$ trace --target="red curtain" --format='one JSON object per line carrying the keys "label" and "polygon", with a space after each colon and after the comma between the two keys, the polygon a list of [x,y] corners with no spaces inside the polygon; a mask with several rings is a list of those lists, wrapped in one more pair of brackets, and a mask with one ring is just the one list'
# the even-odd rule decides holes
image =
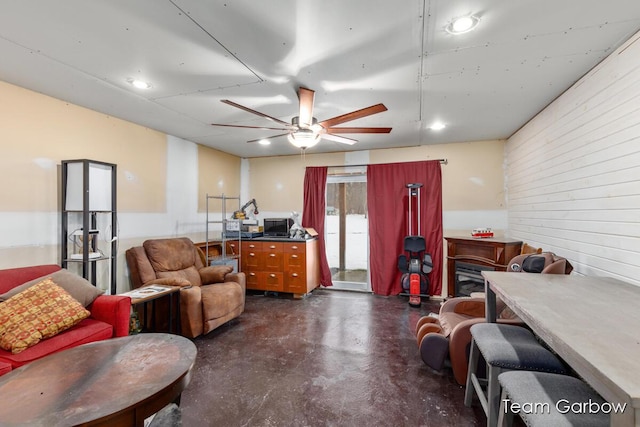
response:
{"label": "red curtain", "polygon": [[424,184],[420,191],[421,229],[418,234],[424,236],[426,243],[426,252],[431,254],[433,261],[433,271],[428,275],[430,282],[429,294],[440,296],[442,289],[443,248],[442,213],[442,197],[441,170],[439,160],[413,162],[369,165],[367,171],[367,197],[369,221],[370,249],[370,272],[372,289],[375,294],[384,295],[396,295],[402,292],[401,274],[397,267],[397,257],[404,252],[403,246],[404,238],[408,233],[408,210],[409,196],[406,184],[413,183]]}
{"label": "red curtain", "polygon": [[326,195],[327,167],[307,167],[305,173],[304,184],[303,207],[302,226],[314,228],[318,233],[318,249],[320,261],[320,284],[323,286],[332,286],[331,274],[326,256],[325,241],[325,233]]}

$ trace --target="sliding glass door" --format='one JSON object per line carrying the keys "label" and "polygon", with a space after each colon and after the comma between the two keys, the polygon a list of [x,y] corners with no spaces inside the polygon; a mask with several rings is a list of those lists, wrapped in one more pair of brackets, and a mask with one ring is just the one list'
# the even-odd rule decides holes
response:
{"label": "sliding glass door", "polygon": [[326,192],[326,212],[325,225],[327,258],[332,275],[332,279],[335,289],[370,291],[370,286],[368,278],[368,260],[369,248],[366,175],[362,174],[352,175],[328,176]]}

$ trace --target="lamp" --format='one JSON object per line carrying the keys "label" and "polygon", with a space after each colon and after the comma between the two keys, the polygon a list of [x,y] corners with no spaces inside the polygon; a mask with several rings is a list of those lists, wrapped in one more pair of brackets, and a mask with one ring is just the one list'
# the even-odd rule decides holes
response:
{"label": "lamp", "polygon": [[306,129],[302,128],[304,129],[299,129],[294,132],[290,133],[287,137],[290,143],[297,147],[302,149],[306,149],[315,146],[319,142],[320,138],[320,134],[316,133],[310,129]]}
{"label": "lamp", "polygon": [[65,175],[65,197],[63,209],[67,211],[82,211],[85,209],[84,198],[88,196],[88,211],[110,211],[114,210],[112,192],[115,191],[114,185],[115,165],[101,162],[82,159],[84,160],[68,160],[64,161],[66,174]]}

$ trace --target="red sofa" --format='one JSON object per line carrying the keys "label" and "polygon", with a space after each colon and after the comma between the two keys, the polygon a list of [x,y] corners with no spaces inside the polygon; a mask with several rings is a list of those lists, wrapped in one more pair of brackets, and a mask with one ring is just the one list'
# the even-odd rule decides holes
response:
{"label": "red sofa", "polygon": [[[91,315],[73,327],[57,335],[43,341],[17,354],[0,349],[0,375],[52,353],[87,343],[117,337],[129,335],[129,325],[131,301],[129,297],[114,295],[100,295],[86,308],[90,311]],[[0,294],[7,292],[15,287],[34,279],[53,273],[61,269],[57,264],[35,266],[0,270]]]}

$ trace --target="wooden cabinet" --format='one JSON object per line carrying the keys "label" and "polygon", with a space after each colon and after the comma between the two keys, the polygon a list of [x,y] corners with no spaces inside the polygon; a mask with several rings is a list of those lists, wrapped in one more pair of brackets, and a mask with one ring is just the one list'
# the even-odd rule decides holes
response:
{"label": "wooden cabinet", "polygon": [[[307,245],[303,243],[288,243],[284,245],[284,257],[285,285],[285,292],[289,292],[295,294],[303,294],[309,292],[308,285],[313,289],[318,285],[319,279],[319,275],[315,274],[312,270],[318,268],[318,262],[310,262],[307,270]],[[312,258],[317,256],[316,251],[308,255]],[[317,241],[313,240],[315,248]]]}
{"label": "wooden cabinet", "polygon": [[478,266],[478,275],[482,283],[482,279],[479,273],[482,270],[489,270],[504,271],[512,258],[520,254],[522,241],[508,239],[492,238],[450,237],[445,237],[447,244],[447,296],[450,297],[456,296],[456,278],[458,274],[457,268],[465,267],[464,275],[468,277],[473,276],[473,265]]}
{"label": "wooden cabinet", "polygon": [[295,297],[299,297],[310,292],[319,285],[319,267],[317,247],[317,239],[302,241],[284,241],[252,240],[242,241],[242,256],[241,260],[242,270],[247,276],[247,289],[267,291],[292,293]]}

